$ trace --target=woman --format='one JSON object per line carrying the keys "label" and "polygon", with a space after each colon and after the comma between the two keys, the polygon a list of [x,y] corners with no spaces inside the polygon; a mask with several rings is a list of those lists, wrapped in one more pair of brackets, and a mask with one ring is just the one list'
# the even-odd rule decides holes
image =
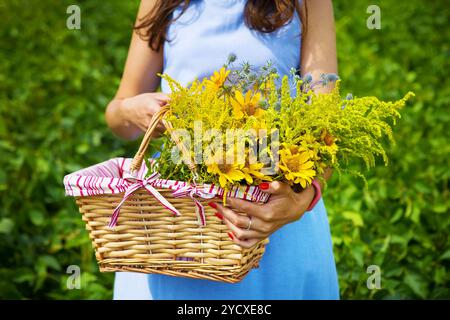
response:
{"label": "woman", "polygon": [[[122,80],[116,96],[107,107],[106,116],[108,124],[117,135],[129,139],[137,138],[146,129],[152,115],[168,101],[170,91],[165,81],[161,83],[162,94],[154,92],[160,84],[157,72],[166,72],[184,85],[195,79],[209,76],[223,65],[230,53],[234,53],[238,58],[238,63],[246,61],[257,68],[271,59],[280,74],[287,74],[291,67],[300,68],[302,74],[310,73],[313,78],[319,78],[322,73],[337,73],[337,68],[333,10],[331,0],[305,0],[301,3],[294,0],[236,0],[160,1],[142,0],[139,10],[136,31],[133,35]],[[211,281],[173,277],[161,275],[148,275],[148,282],[151,294],[156,299],[339,299],[336,271],[327,216],[323,201],[319,201],[311,211],[304,213],[315,197],[317,189],[310,187],[297,194],[285,183],[273,182],[259,186],[272,195],[268,203],[260,206],[237,200],[230,200],[231,208],[226,208],[215,202],[211,203],[230,230],[230,236],[234,242],[244,247],[249,247],[267,236],[271,239],[258,269],[253,269],[245,279],[236,285]],[[127,292],[135,292],[135,287],[123,284],[116,286],[116,297],[125,297]],[[252,217],[251,226],[248,218],[237,214],[238,210]],[[331,90],[327,87],[319,90]]]}

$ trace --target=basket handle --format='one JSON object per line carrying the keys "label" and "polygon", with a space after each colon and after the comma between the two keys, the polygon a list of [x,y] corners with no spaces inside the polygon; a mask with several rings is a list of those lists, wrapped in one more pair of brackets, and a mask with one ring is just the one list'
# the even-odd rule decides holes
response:
{"label": "basket handle", "polygon": [[130,169],[131,171],[135,171],[139,170],[142,165],[145,154],[149,144],[151,140],[151,136],[157,125],[160,120],[169,132],[172,139],[180,150],[182,154],[183,160],[188,167],[191,171],[193,175],[194,181],[198,180],[198,175],[196,170],[196,166],[193,162],[191,157],[190,152],[182,142],[176,133],[173,129],[171,123],[163,118],[166,113],[169,109],[169,105],[166,104],[157,112],[153,114],[149,125],[138,150],[133,159]]}

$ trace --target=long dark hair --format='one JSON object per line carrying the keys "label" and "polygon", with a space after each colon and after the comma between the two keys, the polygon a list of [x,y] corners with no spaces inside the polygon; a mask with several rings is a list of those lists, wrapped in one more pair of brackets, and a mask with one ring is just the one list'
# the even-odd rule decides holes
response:
{"label": "long dark hair", "polygon": [[[300,5],[298,0],[247,0],[244,11],[245,24],[251,29],[266,33],[271,33],[289,22],[293,17],[296,10],[302,21],[303,30],[305,30],[306,12],[306,3],[304,11],[300,10]],[[138,21],[134,28],[139,35],[149,43],[151,49],[158,51],[166,40],[166,34],[168,26],[182,15],[190,4],[190,0],[157,0],[154,9]],[[181,14],[173,18],[174,9],[183,3]]]}

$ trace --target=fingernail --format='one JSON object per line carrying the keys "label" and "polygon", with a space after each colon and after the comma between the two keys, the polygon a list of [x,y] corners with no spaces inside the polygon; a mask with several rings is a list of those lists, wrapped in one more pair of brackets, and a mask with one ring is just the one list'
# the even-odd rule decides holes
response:
{"label": "fingernail", "polygon": [[213,208],[216,209],[217,208],[217,204],[214,202],[209,202],[208,205]]}
{"label": "fingernail", "polygon": [[219,219],[223,220],[223,215],[218,212],[215,213],[215,214]]}
{"label": "fingernail", "polygon": [[269,183],[265,182],[261,183],[260,182],[259,187],[260,189],[265,190],[269,189]]}
{"label": "fingernail", "polygon": [[232,241],[234,238],[233,234],[230,232],[228,232],[228,236],[229,236]]}

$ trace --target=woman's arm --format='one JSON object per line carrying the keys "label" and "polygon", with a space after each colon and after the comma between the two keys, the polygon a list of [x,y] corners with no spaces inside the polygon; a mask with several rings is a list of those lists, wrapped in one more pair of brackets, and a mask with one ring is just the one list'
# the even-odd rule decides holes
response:
{"label": "woman's arm", "polygon": [[[313,199],[315,194],[314,188],[310,186],[299,193],[295,193],[289,185],[278,181],[269,183],[263,182],[259,187],[271,195],[269,201],[264,204],[252,203],[245,200],[234,198],[227,199],[229,207],[225,207],[219,203],[211,202],[210,206],[218,210],[217,217],[222,218],[231,231],[230,236],[234,242],[244,247],[251,247],[283,226],[301,218]],[[331,0],[303,0],[307,2],[308,16],[306,30],[302,38],[301,67],[302,75],[310,73],[314,79],[320,79],[321,73],[337,73],[337,61],[333,9]],[[329,85],[316,91],[328,92],[333,88]],[[325,180],[331,175],[331,170],[327,170],[324,175]],[[251,226],[250,230],[246,229]]]}
{"label": "woman's arm", "polygon": [[[336,44],[335,23],[333,9],[332,0],[304,0],[302,3],[302,10],[305,10],[305,1],[307,8],[307,30],[303,34],[302,40],[301,61],[301,66],[300,71],[302,76],[309,73],[312,77],[313,81],[318,80],[322,74],[331,73],[338,73]],[[315,92],[328,93],[333,89],[334,83],[330,82],[329,84],[323,87],[319,86],[314,90]],[[332,176],[332,169],[327,168],[322,176],[327,180]],[[323,187],[322,181],[321,186]]]}
{"label": "woman's arm", "polygon": [[[320,79],[321,74],[328,73],[333,73],[337,74],[337,60],[336,45],[335,24],[333,11],[332,0],[305,0],[307,7],[307,26],[302,38],[301,61],[301,66],[300,71],[302,76],[308,73],[312,75],[314,81]],[[332,91],[333,83],[331,83],[327,86],[317,88],[316,92],[322,92],[326,93]],[[303,4],[302,10],[306,10]]]}
{"label": "woman's arm", "polygon": [[[108,105],[105,113],[106,121],[108,125],[116,135],[126,139],[135,139],[147,128],[152,115],[163,105],[167,102],[168,98],[165,94],[153,92],[159,87],[160,79],[156,74],[162,71],[163,61],[162,49],[155,51],[149,47],[147,42],[139,37],[134,31],[129,49],[125,67],[119,88],[114,98]],[[141,0],[137,18],[138,19],[149,13],[154,8],[155,0]]]}

